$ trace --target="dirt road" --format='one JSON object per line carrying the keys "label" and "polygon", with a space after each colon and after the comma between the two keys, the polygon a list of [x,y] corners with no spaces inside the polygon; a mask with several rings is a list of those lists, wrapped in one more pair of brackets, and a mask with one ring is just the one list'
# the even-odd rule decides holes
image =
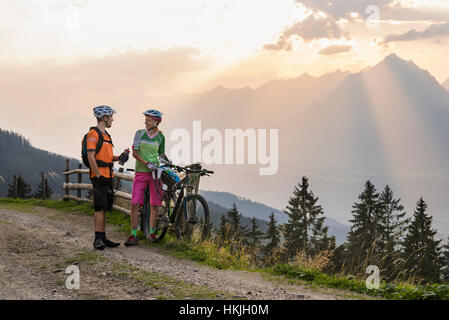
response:
{"label": "dirt road", "polygon": [[[0,299],[300,299],[336,299],[349,298],[342,292],[311,289],[301,285],[295,285],[282,281],[267,280],[259,273],[225,270],[219,270],[190,261],[178,259],[160,252],[156,245],[144,245],[128,248],[122,245],[127,235],[108,225],[107,232],[108,238],[123,242],[119,248],[107,248],[103,251],[94,250],[92,246],[93,238],[93,218],[79,213],[60,212],[47,208],[37,207],[30,209],[8,209],[0,207]],[[66,268],[70,265],[77,265],[80,271],[80,289],[66,289]]]}

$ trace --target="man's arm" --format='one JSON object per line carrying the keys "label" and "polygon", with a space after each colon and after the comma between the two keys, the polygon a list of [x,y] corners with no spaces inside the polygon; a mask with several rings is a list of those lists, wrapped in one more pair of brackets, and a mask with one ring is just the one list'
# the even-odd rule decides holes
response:
{"label": "man's arm", "polygon": [[95,151],[88,151],[88,159],[90,166],[91,169],[94,173],[97,178],[101,176],[101,174],[98,168],[95,158]]}

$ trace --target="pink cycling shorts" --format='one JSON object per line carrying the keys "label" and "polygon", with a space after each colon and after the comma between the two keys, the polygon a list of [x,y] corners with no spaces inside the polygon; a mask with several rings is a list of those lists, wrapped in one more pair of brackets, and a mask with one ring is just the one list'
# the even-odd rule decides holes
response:
{"label": "pink cycling shorts", "polygon": [[132,191],[132,198],[131,203],[134,204],[144,205],[144,192],[146,187],[149,186],[150,192],[150,205],[159,206],[163,204],[161,199],[162,195],[162,190],[158,187],[157,187],[155,182],[150,172],[136,172],[133,182]]}

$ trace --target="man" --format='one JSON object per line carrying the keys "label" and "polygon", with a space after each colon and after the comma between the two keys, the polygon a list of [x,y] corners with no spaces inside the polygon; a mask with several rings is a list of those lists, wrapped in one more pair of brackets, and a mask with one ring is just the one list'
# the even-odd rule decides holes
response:
{"label": "man", "polygon": [[152,242],[158,241],[155,235],[156,229],[157,219],[162,201],[162,191],[158,183],[157,184],[150,173],[159,166],[158,157],[168,160],[165,154],[165,138],[161,131],[158,130],[158,126],[162,119],[162,113],[154,109],[150,109],[143,113],[145,116],[145,129],[141,129],[136,131],[133,143],[133,156],[136,160],[135,175],[133,182],[131,207],[131,234],[125,243],[126,246],[138,245],[137,234],[137,230],[139,210],[139,206],[144,205],[144,192],[147,186],[149,186],[150,192],[150,205],[151,209],[150,218],[150,236],[149,240]]}
{"label": "man", "polygon": [[[88,160],[90,167],[90,176],[93,187],[94,207],[94,221],[95,233],[94,248],[98,250],[102,250],[106,247],[116,247],[121,244],[108,240],[105,233],[106,218],[105,211],[111,211],[113,204],[113,162],[118,161],[126,162],[126,156],[123,152],[120,156],[113,156],[113,146],[111,138],[106,129],[112,126],[114,110],[108,106],[103,105],[93,108],[94,115],[97,119],[97,126],[92,128],[87,135],[86,139]],[[97,145],[100,140],[99,133],[101,133],[103,140],[103,144],[96,154]]]}

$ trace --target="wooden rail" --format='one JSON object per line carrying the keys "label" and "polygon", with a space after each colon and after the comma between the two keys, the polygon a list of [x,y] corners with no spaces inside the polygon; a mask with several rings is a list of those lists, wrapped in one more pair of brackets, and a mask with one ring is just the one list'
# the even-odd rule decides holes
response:
{"label": "wooden rail", "polygon": [[[64,199],[70,200],[74,200],[80,202],[86,202],[93,203],[93,200],[85,198],[79,198],[75,196],[71,195],[67,195],[69,196],[65,196]],[[114,209],[127,214],[130,215],[130,210],[128,209],[126,209],[116,205],[113,205],[113,209]]]}
{"label": "wooden rail", "polygon": [[[134,176],[132,175],[123,173],[119,171],[120,172],[114,172],[114,177],[129,181],[133,181],[134,180]],[[89,169],[75,169],[73,170],[67,171],[62,173],[62,174],[67,176],[68,175],[79,173],[80,174],[87,174],[89,173]],[[121,170],[123,170],[123,168],[118,169]]]}
{"label": "wooden rail", "polygon": [[[90,191],[94,189],[91,183],[82,183],[82,175],[84,174],[89,175],[90,169],[82,169],[82,164],[79,165],[77,169],[70,170],[70,164],[68,158],[66,161],[66,170],[62,173],[65,177],[65,181],[62,187],[65,193],[63,200],[74,200],[80,202],[86,202],[93,203],[93,200],[86,198],[82,198],[82,191],[85,190]],[[114,203],[116,198],[121,198],[127,200],[131,200],[131,194],[118,190],[119,185],[121,180],[132,181],[134,180],[134,175],[123,173],[124,168],[120,168],[118,172],[114,172],[113,184],[114,188]],[[123,213],[130,214],[130,210],[119,206],[114,204],[113,206],[113,208]],[[198,193],[199,185],[199,179],[192,185],[194,193]],[[70,183],[70,175],[77,175],[77,183]],[[72,190],[77,190],[77,195],[71,195],[70,192]],[[186,173],[180,173],[179,175],[182,180]]]}
{"label": "wooden rail", "polygon": [[[82,175],[89,175],[90,169],[82,169],[82,164],[79,165],[78,169],[70,170],[69,160],[67,158],[66,163],[66,171],[62,173],[65,177],[65,181],[62,186],[65,194],[63,198],[65,200],[74,200],[80,202],[86,202],[93,203],[93,200],[86,198],[82,198],[82,190],[90,191],[94,189],[91,183],[82,183]],[[135,176],[123,173],[123,168],[119,168],[119,172],[114,172],[113,184],[114,188],[114,202],[117,197],[127,200],[131,200],[131,194],[118,190],[117,189],[120,184],[120,180],[133,181]],[[114,203],[113,208],[123,213],[130,214],[130,210],[119,206]],[[77,175],[77,183],[70,183],[70,175]],[[77,190],[77,195],[71,195],[70,192],[72,190]]]}

